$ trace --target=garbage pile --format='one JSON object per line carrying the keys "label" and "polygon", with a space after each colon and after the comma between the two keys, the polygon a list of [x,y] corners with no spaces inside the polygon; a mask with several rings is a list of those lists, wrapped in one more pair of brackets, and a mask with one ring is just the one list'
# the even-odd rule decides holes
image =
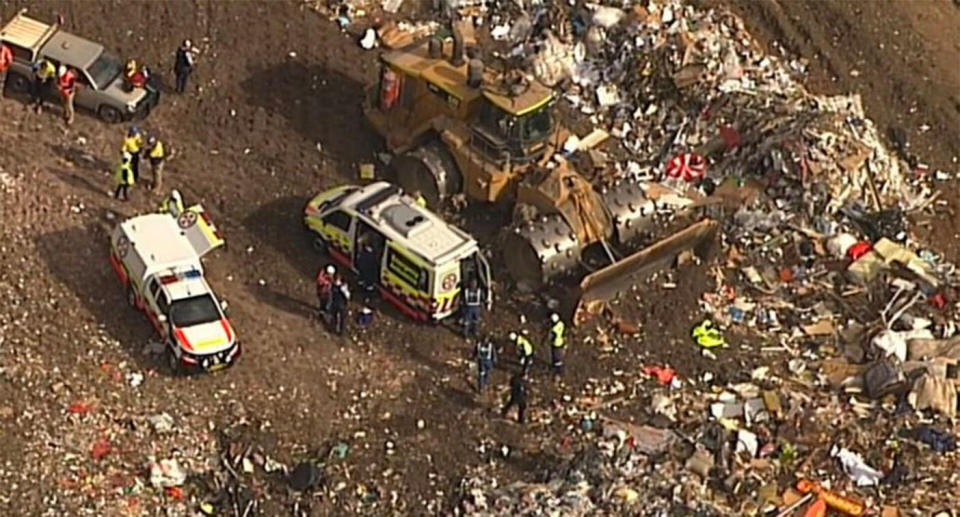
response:
{"label": "garbage pile", "polygon": [[[707,358],[741,354],[754,362],[739,379],[685,379],[676,386],[652,386],[620,400],[617,407],[637,418],[659,418],[659,425],[641,427],[623,420],[580,427],[591,406],[574,403],[560,421],[574,430],[582,452],[536,483],[499,484],[481,469],[464,479],[460,510],[464,515],[636,513],[660,516],[695,510],[717,515],[778,514],[821,504],[845,515],[863,515],[868,509],[888,515],[917,511],[925,515],[957,506],[938,486],[956,486],[957,388],[960,384],[960,338],[956,331],[956,270],[933,249],[915,241],[909,217],[933,213],[939,206],[931,184],[949,173],[930,174],[916,158],[886,149],[857,96],[813,96],[798,81],[804,65],[765,55],[733,14],[666,1],[566,8],[544,4],[527,11],[488,11],[490,35],[527,59],[528,69],[545,83],[564,90],[564,98],[594,127],[613,135],[612,165],[599,174],[598,183],[642,182],[650,192],[671,193],[668,208],[677,218],[708,216],[724,220],[721,258],[709,266],[716,282],[700,299],[704,323],[685,346],[700,347]],[[658,432],[685,436],[651,448],[637,445]],[[706,328],[714,338],[709,345],[700,339]],[[736,336],[729,346],[721,335]],[[649,378],[639,369],[633,379]]]}

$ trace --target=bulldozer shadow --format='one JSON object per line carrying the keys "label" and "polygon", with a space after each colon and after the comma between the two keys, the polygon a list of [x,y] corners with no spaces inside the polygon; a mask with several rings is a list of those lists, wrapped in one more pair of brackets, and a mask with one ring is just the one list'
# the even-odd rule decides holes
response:
{"label": "bulldozer shadow", "polygon": [[265,110],[270,116],[278,115],[286,119],[293,128],[307,141],[318,146],[318,150],[337,164],[337,170],[353,179],[357,177],[354,167],[362,161],[370,161],[374,145],[380,147],[380,139],[366,123],[361,106],[364,93],[363,84],[344,74],[321,65],[310,64],[299,61],[290,61],[256,69],[240,84],[247,95],[245,100],[250,106]]}
{"label": "bulldozer shadow", "polygon": [[[92,317],[94,327],[102,325],[109,337],[122,343],[128,354],[141,368],[157,368],[163,363],[144,354],[145,346],[156,338],[147,319],[137,310],[128,306],[124,289],[111,268],[108,260],[107,233],[104,229],[93,224],[43,234],[36,238],[36,245],[39,256],[56,279],[72,292],[74,301],[68,297],[59,304],[58,310],[67,310],[71,307],[81,307],[80,312],[87,311]],[[96,339],[96,331],[89,335],[73,336],[58,345],[64,348],[74,347],[78,357],[84,355],[91,347],[89,340]],[[117,361],[126,359],[118,356]]]}

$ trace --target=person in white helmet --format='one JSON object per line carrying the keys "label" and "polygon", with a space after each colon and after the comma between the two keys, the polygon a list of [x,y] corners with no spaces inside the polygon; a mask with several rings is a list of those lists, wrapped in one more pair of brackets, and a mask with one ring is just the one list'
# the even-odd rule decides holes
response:
{"label": "person in white helmet", "polygon": [[63,108],[63,118],[67,126],[72,125],[75,115],[74,100],[76,92],[77,82],[77,77],[75,72],[65,65],[61,65],[58,69],[57,87],[60,94]]}
{"label": "person in white helmet", "polygon": [[336,275],[336,267],[332,264],[320,267],[316,277],[316,287],[319,304],[318,317],[324,320],[329,313],[332,299],[332,292],[333,282]]}
{"label": "person in white helmet", "polygon": [[565,324],[557,313],[552,313],[550,317],[551,326],[548,335],[548,341],[551,346],[551,358],[552,366],[555,375],[559,377],[563,375],[564,371],[565,339]]}
{"label": "person in white helmet", "polygon": [[186,38],[176,52],[174,70],[176,78],[176,91],[181,94],[186,91],[188,79],[194,68],[195,56],[196,52],[190,40]]}
{"label": "person in white helmet", "polygon": [[526,337],[516,332],[509,332],[509,341],[515,344],[521,367],[521,371],[522,375],[526,376],[532,364],[534,352],[533,345]]}
{"label": "person in white helmet", "polygon": [[162,187],[163,171],[166,159],[166,152],[162,141],[158,139],[154,134],[148,138],[145,150],[150,163],[153,176],[153,182],[152,189],[154,193],[159,192]]}
{"label": "person in white helmet", "polygon": [[176,219],[184,210],[184,204],[179,190],[173,189],[169,196],[165,197],[159,206],[159,212],[169,212]]}

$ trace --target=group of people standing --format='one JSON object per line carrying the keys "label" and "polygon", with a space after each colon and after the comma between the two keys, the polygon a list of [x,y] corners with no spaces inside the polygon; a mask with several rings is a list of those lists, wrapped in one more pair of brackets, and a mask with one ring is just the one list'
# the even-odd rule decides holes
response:
{"label": "group of people standing", "polygon": [[[59,94],[63,109],[62,117],[67,125],[72,125],[75,114],[74,100],[77,92],[77,72],[71,67],[64,65],[57,67],[49,60],[41,59],[32,64],[33,79],[30,88],[31,101],[30,105],[38,114],[42,112],[44,97],[54,84]],[[12,61],[12,55],[7,47],[0,45],[0,73],[4,72]],[[8,57],[2,56],[8,53]]]}
{"label": "group of people standing", "polygon": [[[152,189],[155,194],[162,189],[164,168],[167,157],[167,151],[162,141],[155,134],[145,138],[139,128],[131,125],[123,141],[119,161],[114,169],[113,179],[115,187],[112,193],[117,200],[129,201],[130,191],[140,178],[140,164],[142,155],[149,160],[153,177]],[[54,84],[62,101],[64,123],[70,127],[75,119],[75,99],[78,87],[78,73],[72,67],[62,64],[58,68],[47,58],[41,58],[32,63],[33,78],[30,87],[30,106],[38,113],[42,113],[45,97]],[[190,40],[184,40],[175,53],[174,73],[176,77],[176,91],[183,94],[186,90],[189,78],[193,71],[197,52]],[[14,56],[9,46],[0,44],[0,85],[6,77],[5,73],[13,62]],[[148,74],[145,68],[138,68],[132,59],[127,64],[125,76],[132,85],[142,82]]]}
{"label": "group of people standing", "polygon": [[328,265],[319,269],[316,278],[316,286],[319,303],[318,316],[324,321],[339,335],[343,335],[348,315],[348,307],[351,296],[350,289],[334,265]]}
{"label": "group of people standing", "polygon": [[[30,104],[37,113],[43,112],[44,98],[55,84],[63,109],[62,117],[67,126],[72,125],[75,117],[75,101],[78,85],[78,75],[75,69],[65,64],[57,66],[47,58],[41,58],[31,64],[33,75],[30,90]],[[175,53],[174,72],[176,79],[175,91],[182,94],[186,91],[189,78],[194,68],[197,52],[190,40],[184,40]],[[126,65],[124,77],[130,85],[142,87],[149,74],[145,67],[138,67],[135,60],[129,60]],[[13,54],[8,46],[0,44],[0,79],[13,62]]]}
{"label": "group of people standing", "polygon": [[[510,396],[506,404],[502,409],[502,416],[506,416],[513,407],[517,407],[517,420],[523,424],[527,405],[528,383],[529,373],[535,357],[533,342],[522,332],[509,332],[508,338],[515,348],[519,363],[519,370],[510,378]],[[558,379],[564,375],[564,360],[566,343],[565,338],[565,324],[557,313],[551,313],[550,318],[550,325],[546,339],[551,348],[551,364],[554,375]],[[496,346],[490,337],[478,341],[475,350],[475,355],[477,362],[477,392],[482,392],[488,384],[491,372],[495,365],[497,356]]]}
{"label": "group of people standing", "polygon": [[[154,134],[145,139],[143,133],[135,126],[131,126],[124,140],[119,163],[115,170],[114,179],[116,187],[114,193],[116,199],[125,201],[129,199],[129,191],[139,181],[141,156],[145,154],[150,163],[153,176],[152,190],[155,194],[162,189],[164,168],[167,157],[167,151],[162,141]],[[193,72],[197,51],[188,38],[178,48],[175,55],[174,72],[176,79],[176,92],[181,94],[186,92],[189,77]],[[139,75],[146,75],[146,71],[141,73],[132,60],[127,66],[127,73],[131,80]]]}
{"label": "group of people standing", "polygon": [[115,170],[114,175],[115,186],[114,197],[119,200],[125,201],[129,200],[129,190],[140,180],[140,164],[142,155],[146,155],[150,163],[153,176],[152,189],[155,194],[162,188],[163,172],[167,156],[163,142],[153,134],[145,139],[143,134],[137,126],[130,126],[122,144],[120,160]]}

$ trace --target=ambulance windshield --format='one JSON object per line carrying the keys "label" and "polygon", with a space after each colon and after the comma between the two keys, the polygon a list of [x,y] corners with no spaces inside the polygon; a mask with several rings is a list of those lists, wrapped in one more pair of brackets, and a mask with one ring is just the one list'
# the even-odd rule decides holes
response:
{"label": "ambulance windshield", "polygon": [[170,317],[172,324],[176,327],[188,327],[221,320],[221,315],[216,303],[212,297],[207,294],[198,296],[176,300],[172,303],[170,311]]}

